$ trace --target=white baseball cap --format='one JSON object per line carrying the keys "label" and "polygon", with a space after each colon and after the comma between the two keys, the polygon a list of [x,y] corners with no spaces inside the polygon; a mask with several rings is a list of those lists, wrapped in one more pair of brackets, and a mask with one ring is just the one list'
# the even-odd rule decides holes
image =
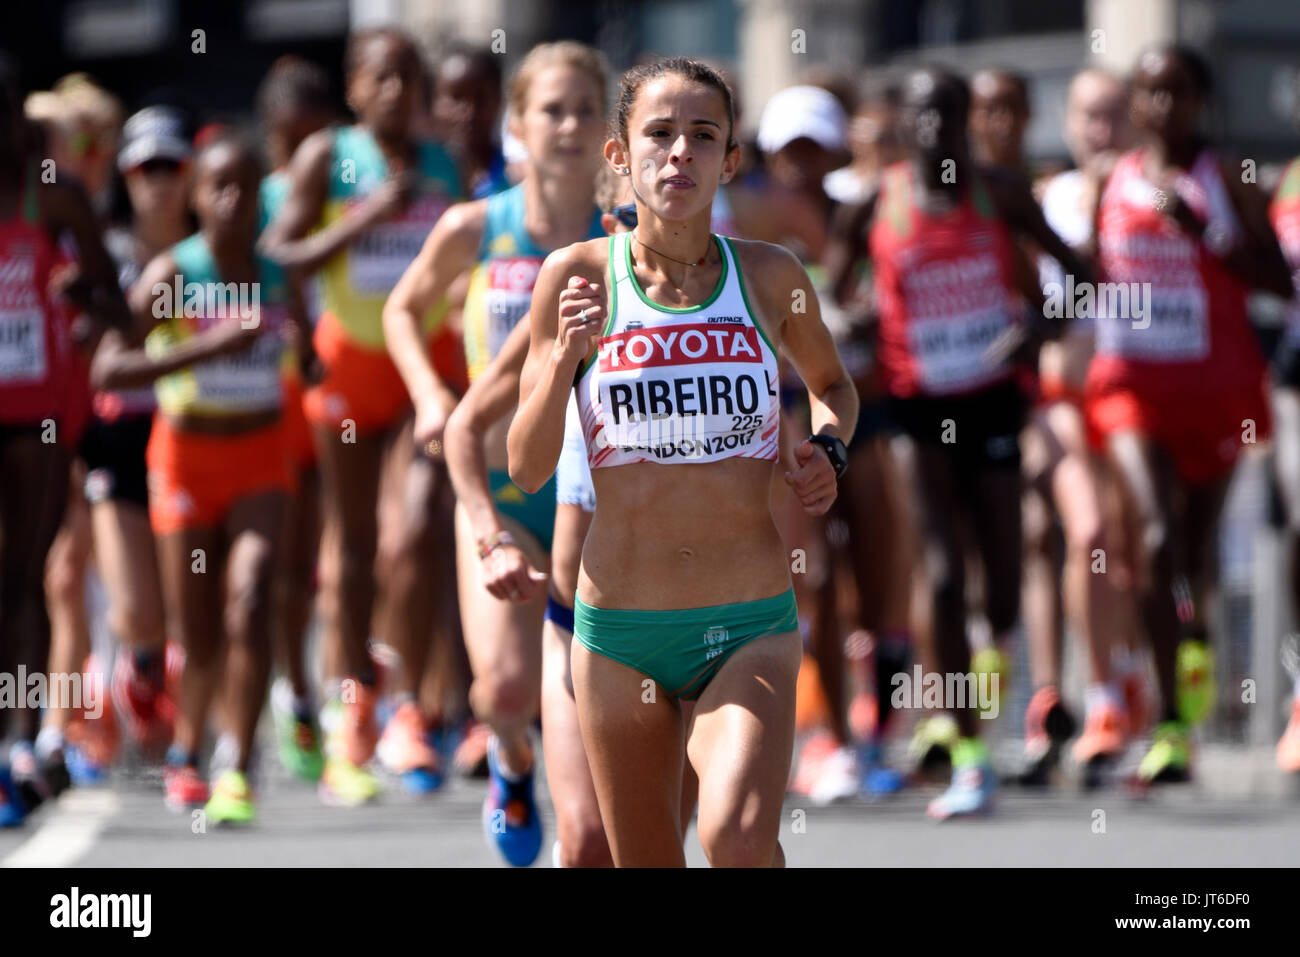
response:
{"label": "white baseball cap", "polygon": [[767,153],[775,153],[793,141],[802,138],[809,138],[831,152],[846,149],[847,116],[836,97],[824,88],[809,86],[793,86],[779,91],[767,103],[761,115],[757,141],[760,149]]}
{"label": "white baseball cap", "polygon": [[123,144],[118,157],[118,169],[125,172],[152,159],[167,159],[179,162],[188,158],[193,151],[192,144],[185,134],[184,119],[180,111],[164,106],[153,106],[141,110],[127,120],[123,129]]}

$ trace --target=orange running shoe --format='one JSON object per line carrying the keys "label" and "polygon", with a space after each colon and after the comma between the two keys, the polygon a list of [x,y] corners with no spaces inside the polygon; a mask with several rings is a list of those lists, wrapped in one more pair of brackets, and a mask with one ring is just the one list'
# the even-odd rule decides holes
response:
{"label": "orange running shoe", "polygon": [[177,810],[205,805],[209,798],[209,789],[207,783],[191,765],[167,766],[164,771],[165,802],[170,809]]}
{"label": "orange running shoe", "polygon": [[1090,710],[1086,715],[1084,730],[1072,749],[1074,760],[1082,766],[1099,759],[1117,757],[1123,750],[1127,735],[1127,719],[1122,709],[1117,704],[1103,703]]}
{"label": "orange running shoe", "polygon": [[834,737],[829,730],[820,729],[809,737],[801,750],[793,779],[789,787],[789,791],[798,795],[810,797],[817,786],[825,764],[838,749]]}
{"label": "orange running shoe", "polygon": [[354,680],[349,695],[345,693],[345,699],[350,696],[354,700],[345,702],[338,732],[339,737],[337,751],[344,760],[357,767],[365,765],[373,757],[379,738],[379,731],[375,713],[377,690]]}
{"label": "orange running shoe", "polygon": [[97,771],[105,770],[115,762],[120,746],[120,733],[110,691],[108,677],[97,656],[92,653],[83,664],[83,703],[92,702],[100,707],[88,709],[84,707],[70,718],[65,729],[65,740],[78,750],[81,758]]}
{"label": "orange running shoe", "polygon": [[1300,772],[1300,695],[1293,700],[1290,719],[1287,727],[1277,746],[1276,757],[1279,767],[1290,774]]}
{"label": "orange running shoe", "polygon": [[380,761],[387,770],[396,774],[402,774],[419,769],[435,770],[438,765],[438,756],[427,741],[428,729],[415,701],[407,701],[400,706],[390,719],[377,746],[376,752]]}

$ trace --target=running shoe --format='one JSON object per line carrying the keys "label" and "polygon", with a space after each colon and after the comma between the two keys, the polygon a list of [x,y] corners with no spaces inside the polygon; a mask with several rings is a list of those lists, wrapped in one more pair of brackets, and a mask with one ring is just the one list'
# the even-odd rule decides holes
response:
{"label": "running shoe", "polygon": [[918,769],[929,769],[939,764],[951,762],[952,752],[959,740],[959,733],[955,719],[947,713],[942,713],[918,721],[908,748],[909,757]]}
{"label": "running shoe", "polygon": [[82,750],[75,745],[69,744],[64,749],[64,758],[71,784],[76,787],[93,787],[104,783],[108,777],[108,768],[88,758]]}
{"label": "running shoe", "polygon": [[1179,644],[1176,661],[1177,705],[1181,723],[1191,726],[1198,724],[1208,717],[1213,708],[1216,694],[1213,654],[1204,641],[1196,639],[1186,639]]}
{"label": "running shoe", "polygon": [[62,731],[54,726],[46,726],[38,733],[34,746],[35,753],[43,776],[56,796],[71,786],[72,781],[65,757],[65,743]]}
{"label": "running shoe", "polygon": [[188,765],[169,765],[164,770],[165,804],[173,810],[201,807],[209,800],[209,787],[195,767]]}
{"label": "running shoe", "polygon": [[341,757],[326,757],[318,787],[319,798],[328,806],[345,807],[356,807],[376,798],[381,790],[374,775],[364,768],[351,764]]}
{"label": "running shoe", "polygon": [[1117,758],[1123,752],[1127,731],[1126,715],[1119,705],[1107,702],[1097,705],[1087,713],[1083,732],[1073,747],[1072,756],[1076,763],[1085,766],[1097,761]]}
{"label": "running shoe", "polygon": [[12,783],[17,789],[27,810],[33,810],[56,795],[44,775],[32,744],[25,741],[19,741],[12,746],[9,753],[9,765]]}
{"label": "running shoe", "polygon": [[800,751],[793,778],[789,788],[792,793],[810,797],[817,786],[823,765],[836,750],[837,744],[832,734],[827,729],[819,729],[808,737]]}
{"label": "running shoe", "polygon": [[1290,719],[1287,727],[1277,746],[1276,759],[1279,767],[1290,774],[1300,772],[1300,695],[1293,699]]}
{"label": "running shoe", "polygon": [[1020,776],[1021,785],[1036,787],[1046,786],[1049,782],[1052,770],[1058,765],[1061,745],[1075,733],[1076,721],[1064,706],[1057,687],[1048,685],[1037,690],[1028,704],[1025,717],[1025,766]]}
{"label": "running shoe", "polygon": [[439,756],[428,742],[428,728],[415,701],[406,701],[400,705],[387,725],[377,747],[376,753],[382,765],[391,773],[402,776],[405,787],[413,793],[428,793],[441,786],[442,778]]}
{"label": "running shoe", "polygon": [[[978,701],[980,713],[985,714],[996,708],[997,713],[1001,714],[1001,707],[1010,673],[1010,660],[1003,650],[993,643],[974,653],[971,659],[971,668],[977,679],[976,693],[982,698],[987,688],[991,701]],[[993,679],[996,674],[996,684]]]}
{"label": "running shoe", "polygon": [[128,735],[148,754],[162,752],[171,740],[176,716],[176,706],[166,687],[166,652],[160,648],[146,669],[140,670],[140,657],[130,649],[122,648],[117,655],[111,681],[111,692],[115,710]]}
{"label": "running shoe", "polygon": [[542,829],[540,817],[533,795],[533,768],[511,779],[506,777],[499,766],[497,754],[497,739],[493,734],[488,747],[489,789],[482,810],[483,825],[488,841],[511,867],[528,867],[538,858],[542,842]]}
{"label": "running shoe", "polygon": [[993,809],[996,786],[996,779],[988,755],[987,746],[978,739],[961,739],[953,753],[954,765],[952,783],[944,793],[930,802],[927,808],[927,815],[937,820],[990,813]]}
{"label": "running shoe", "polygon": [[824,806],[856,796],[860,789],[861,775],[855,750],[850,747],[842,746],[836,748],[822,761],[814,784],[809,795],[814,804]]}
{"label": "running shoe", "polygon": [[1137,772],[1137,780],[1142,784],[1173,783],[1188,781],[1190,777],[1190,747],[1188,727],[1180,722],[1168,721],[1157,726],[1153,745],[1141,762]]}
{"label": "running shoe", "polygon": [[363,766],[373,757],[379,738],[379,732],[375,711],[378,698],[376,689],[355,681],[350,688],[353,700],[349,701],[345,699],[338,729],[338,744],[336,752],[342,759],[355,766]]}
{"label": "running shoe", "polygon": [[473,778],[484,778],[488,776],[487,754],[491,731],[487,726],[471,718],[464,730],[462,739],[455,749],[452,761],[454,767],[463,776]]}
{"label": "running shoe", "polygon": [[105,694],[106,685],[98,657],[92,653],[83,664],[83,687],[86,699],[100,706],[96,708],[82,708],[80,712],[72,715],[64,731],[66,742],[80,753],[80,761],[92,776],[98,777],[115,762],[120,746],[120,733],[111,694]]}
{"label": "running shoe", "polygon": [[223,772],[218,778],[212,789],[212,793],[204,809],[208,819],[212,824],[235,823],[249,823],[254,819],[255,813],[251,789],[245,775],[237,770],[232,769]]}
{"label": "running shoe", "polygon": [[16,787],[7,766],[0,764],[0,828],[11,828],[20,826],[24,822],[26,815],[26,808]]}
{"label": "running shoe", "polygon": [[907,782],[903,773],[886,765],[884,761],[882,742],[874,740],[862,748],[858,764],[862,768],[861,789],[871,796],[880,796],[895,793],[903,789]]}
{"label": "running shoe", "polygon": [[276,680],[271,690],[271,706],[280,759],[285,769],[292,775],[306,781],[314,783],[319,781],[323,772],[324,759],[321,750],[319,734],[308,710],[301,713],[295,711],[292,688],[288,680],[282,677]]}

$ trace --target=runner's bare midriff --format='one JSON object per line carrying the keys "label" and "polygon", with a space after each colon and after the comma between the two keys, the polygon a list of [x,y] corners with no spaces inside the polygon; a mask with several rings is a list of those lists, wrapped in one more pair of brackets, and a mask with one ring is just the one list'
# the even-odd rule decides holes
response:
{"label": "runner's bare midriff", "polygon": [[714,463],[670,466],[645,462],[594,471],[598,507],[584,548],[578,591],[580,599],[594,607],[657,610],[692,608],[757,600],[780,594],[791,586],[783,546],[769,509],[769,493],[774,462],[735,458]]}

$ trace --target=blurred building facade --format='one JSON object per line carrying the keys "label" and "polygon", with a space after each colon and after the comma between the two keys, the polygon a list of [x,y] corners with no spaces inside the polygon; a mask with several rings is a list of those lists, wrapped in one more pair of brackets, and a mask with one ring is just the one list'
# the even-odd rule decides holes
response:
{"label": "blurred building facade", "polygon": [[[753,128],[763,103],[774,91],[799,80],[813,65],[859,76],[865,68],[936,60],[964,70],[994,63],[1019,69],[1031,78],[1036,119],[1028,132],[1031,155],[1040,159],[1064,156],[1059,122],[1065,82],[1073,71],[1092,61],[1126,73],[1144,44],[1175,37],[1205,52],[1216,71],[1212,132],[1246,155],[1275,160],[1295,150],[1296,69],[1300,62],[1300,3],[1291,0],[831,0],[278,0],[58,0],[11,4],[0,46],[21,60],[29,87],[40,87],[72,69],[86,69],[123,95],[129,107],[157,87],[184,90],[211,112],[247,110],[258,79],[277,54],[294,51],[337,69],[349,27],[396,22],[408,27],[432,55],[453,37],[495,46],[511,66],[533,43],[567,36],[600,46],[618,69],[649,53],[681,53],[706,57],[729,66],[744,95],[746,126]],[[194,53],[195,31],[202,30],[207,53]]]}

